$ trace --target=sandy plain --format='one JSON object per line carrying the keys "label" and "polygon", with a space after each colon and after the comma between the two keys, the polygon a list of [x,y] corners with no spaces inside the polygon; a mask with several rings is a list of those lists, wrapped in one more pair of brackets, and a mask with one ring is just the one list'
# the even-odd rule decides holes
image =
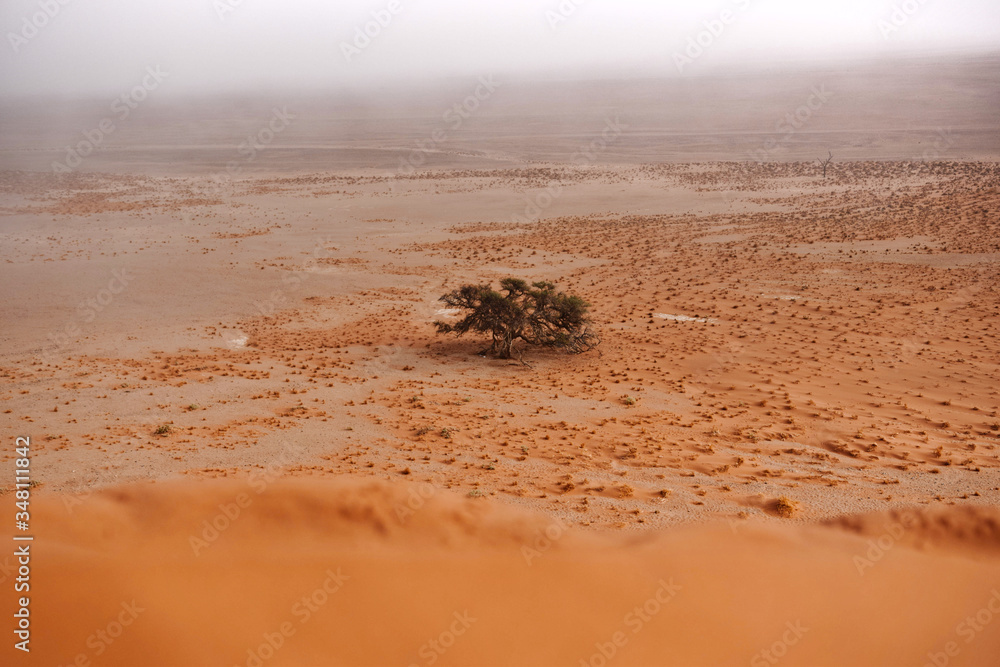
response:
{"label": "sandy plain", "polygon": [[[31,437],[34,664],[315,665],[991,664],[1000,653],[1000,340],[1000,223],[997,58],[662,81],[504,83],[457,123],[445,115],[481,85],[474,81],[425,94],[388,90],[373,98],[149,101],[68,174],[50,168],[108,112],[105,103],[5,101],[0,134],[1,313],[0,388],[4,468],[13,470],[15,436]],[[462,284],[511,276],[553,281],[588,300],[603,340],[599,351],[577,356],[528,350],[529,366],[478,356],[482,341],[438,337],[439,295]],[[814,159],[835,154],[826,177]],[[1,483],[13,508],[13,475]],[[256,135],[253,158],[240,144]]]}

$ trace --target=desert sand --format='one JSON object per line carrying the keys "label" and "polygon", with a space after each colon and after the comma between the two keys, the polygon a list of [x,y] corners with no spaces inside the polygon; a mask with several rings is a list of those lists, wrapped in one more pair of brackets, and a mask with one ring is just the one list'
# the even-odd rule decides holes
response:
{"label": "desert sand", "polygon": [[[290,125],[247,161],[237,147],[287,104],[207,100],[149,106],[67,174],[49,168],[102,116],[99,106],[4,101],[0,166],[1,392],[4,469],[13,471],[17,436],[31,437],[32,651],[26,658],[3,646],[8,664],[107,665],[989,665],[1000,655],[1000,278],[1000,153],[995,82],[1000,60],[981,59],[854,71],[666,82],[509,83],[442,141],[441,110],[468,93],[461,87],[373,103],[297,99]],[[581,356],[526,349],[523,364],[478,356],[484,341],[436,335],[440,295],[465,283],[494,282],[508,276],[551,281],[589,301],[602,346]],[[779,134],[775,125],[823,85],[835,93],[795,133]],[[15,608],[13,549],[0,559],[4,609]],[[0,484],[14,514],[14,472]],[[825,177],[816,157],[835,156]]]}

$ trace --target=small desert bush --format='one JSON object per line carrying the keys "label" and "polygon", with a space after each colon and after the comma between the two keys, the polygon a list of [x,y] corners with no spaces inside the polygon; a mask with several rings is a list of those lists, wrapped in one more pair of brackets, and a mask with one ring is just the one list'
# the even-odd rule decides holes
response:
{"label": "small desert bush", "polygon": [[798,509],[798,503],[790,499],[786,496],[781,496],[775,503],[774,510],[777,515],[783,518],[789,518],[793,516]]}

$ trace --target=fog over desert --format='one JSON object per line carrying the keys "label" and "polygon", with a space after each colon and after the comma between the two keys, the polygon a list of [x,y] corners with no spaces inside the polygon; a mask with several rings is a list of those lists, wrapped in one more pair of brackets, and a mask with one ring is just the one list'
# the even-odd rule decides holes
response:
{"label": "fog over desert", "polygon": [[[0,49],[0,516],[0,601],[6,629],[0,664],[54,666],[379,666],[996,665],[1000,659],[1000,12],[992,3],[849,0],[836,7],[744,0],[717,2],[360,2],[196,0],[88,3],[11,1],[0,12],[5,44]],[[477,291],[476,316],[494,328],[453,335],[470,311],[455,305],[463,285]],[[514,295],[536,300],[515,316]]]}

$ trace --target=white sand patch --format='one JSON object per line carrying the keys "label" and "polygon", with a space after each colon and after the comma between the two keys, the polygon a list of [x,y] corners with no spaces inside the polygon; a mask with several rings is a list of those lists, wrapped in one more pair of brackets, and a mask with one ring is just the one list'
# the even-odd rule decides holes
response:
{"label": "white sand patch", "polygon": [[246,347],[248,340],[248,336],[244,335],[239,337],[228,339],[229,346],[235,349],[238,349]]}
{"label": "white sand patch", "polygon": [[666,314],[656,314],[655,317],[661,319],[680,322],[688,322],[711,323],[718,322],[718,320],[711,318],[701,318],[682,315]]}
{"label": "white sand patch", "polygon": [[462,313],[462,309],[439,309],[435,314],[439,316],[450,317],[455,317]]}

